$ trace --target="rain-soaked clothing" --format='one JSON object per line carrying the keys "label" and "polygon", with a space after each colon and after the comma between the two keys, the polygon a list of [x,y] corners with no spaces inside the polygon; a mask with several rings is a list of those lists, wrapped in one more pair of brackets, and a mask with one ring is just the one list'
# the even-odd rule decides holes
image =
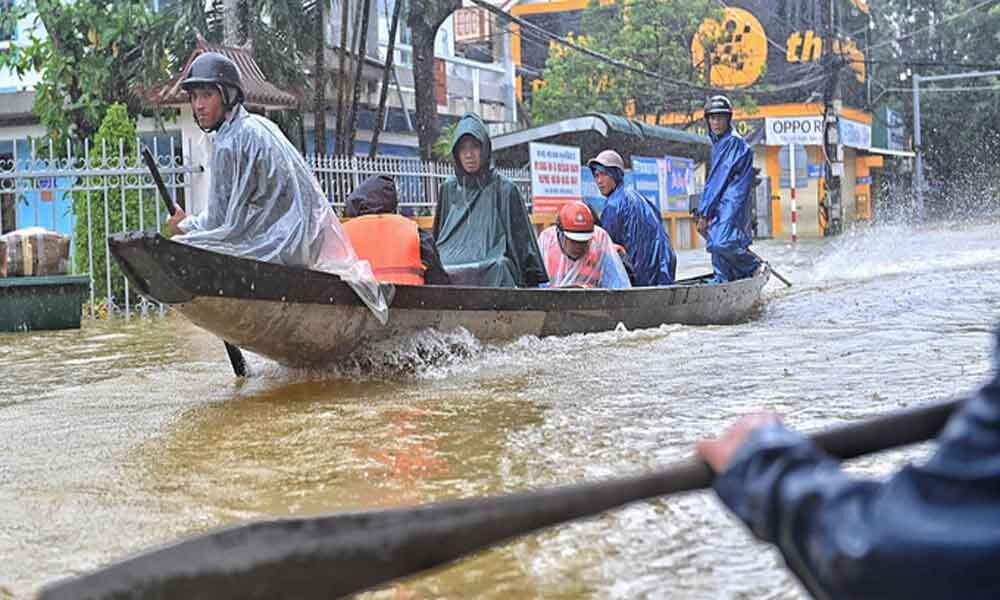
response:
{"label": "rain-soaked clothing", "polygon": [[[442,260],[454,283],[499,287],[534,287],[548,279],[524,201],[515,185],[492,168],[492,145],[485,125],[475,114],[468,114],[461,119],[454,133],[452,148],[456,173],[442,185],[434,216],[433,231]],[[458,142],[464,134],[474,136],[481,144],[481,167],[478,173],[466,173],[457,156]]]}
{"label": "rain-soaked clothing", "polygon": [[[396,214],[398,205],[398,195],[394,180],[386,175],[375,175],[364,180],[348,197],[345,203],[345,216],[351,218],[362,216]],[[418,229],[415,235],[419,236],[419,258],[423,266],[422,283],[436,285],[449,285],[450,279],[441,262],[432,232]],[[388,245],[396,244],[404,246],[411,244],[413,240],[405,239],[380,239],[380,243]],[[390,269],[398,267],[406,269],[407,265],[386,265]],[[352,232],[351,239],[356,248],[355,238]],[[364,253],[359,252],[363,257],[368,258]],[[393,251],[400,250],[393,247]]]}
{"label": "rain-soaked clothing", "polygon": [[[616,250],[626,272],[631,286],[636,286],[636,277],[631,258],[623,245],[612,243]],[[595,226],[603,228],[600,216],[592,204],[584,199],[584,202],[590,210],[594,221]]]}
{"label": "rain-soaked clothing", "polygon": [[588,288],[622,289],[631,287],[627,273],[609,236],[602,228],[595,226],[593,236],[589,241],[586,253],[577,260],[573,260],[565,254],[560,246],[558,231],[556,226],[549,226],[539,236],[538,241],[539,247],[545,259],[545,265],[549,278],[549,287],[565,287],[576,286]]}
{"label": "rain-soaked clothing", "polygon": [[614,242],[625,247],[632,261],[637,286],[671,285],[675,279],[677,258],[660,216],[654,206],[634,189],[626,186],[620,178],[620,169],[610,169],[618,184],[609,196],[601,216],[601,223]]}
{"label": "rain-soaked clothing", "polygon": [[907,466],[884,482],[855,478],[840,469],[838,462],[816,448],[809,440],[776,424],[755,431],[737,451],[728,469],[717,477],[713,487],[728,507],[736,513],[761,540],[779,545],[787,563],[815,597],[885,600],[936,599],[1000,599],[1000,446],[1000,334],[992,381],[963,403],[937,438],[937,449],[923,466]]}
{"label": "rain-soaked clothing", "polygon": [[759,260],[746,249],[752,244],[752,234],[750,194],[753,180],[753,152],[744,140],[730,128],[727,132],[719,136],[709,132],[713,144],[706,183],[697,210],[698,215],[709,220],[707,233],[706,248],[711,255],[715,274],[715,281],[724,282],[751,277],[760,265]]}
{"label": "rain-soaked clothing", "polygon": [[222,253],[290,266],[304,267],[329,272],[338,276],[351,286],[359,296],[384,323],[388,315],[385,298],[366,261],[359,260],[307,164],[295,148],[272,122],[237,105],[215,134],[210,168],[211,184],[206,210],[198,214],[188,216],[177,225],[184,233],[173,240]]}

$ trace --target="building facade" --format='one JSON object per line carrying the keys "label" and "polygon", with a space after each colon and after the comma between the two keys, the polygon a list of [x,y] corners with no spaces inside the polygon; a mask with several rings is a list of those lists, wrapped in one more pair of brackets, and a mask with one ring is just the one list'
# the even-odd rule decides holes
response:
{"label": "building facade", "polygon": [[[872,173],[888,160],[907,160],[912,154],[901,147],[902,129],[894,126],[892,148],[878,134],[876,114],[886,109],[873,106],[865,59],[868,45],[872,43],[867,3],[862,0],[734,0],[720,2],[719,15],[705,19],[690,40],[691,66],[715,92],[754,98],[754,110],[737,110],[733,126],[754,148],[755,164],[770,183],[772,231],[775,235],[791,235],[791,184],[789,152],[794,148],[796,158],[797,234],[816,236],[839,232],[845,225],[872,219]],[[589,0],[520,1],[510,12],[558,36],[580,35]],[[526,103],[543,80],[549,45],[523,43],[516,34],[512,43],[518,94]],[[702,113],[679,108],[674,112],[651,116],[632,111],[628,116],[654,123],[706,133]],[[831,87],[833,55],[843,59],[836,85]]]}

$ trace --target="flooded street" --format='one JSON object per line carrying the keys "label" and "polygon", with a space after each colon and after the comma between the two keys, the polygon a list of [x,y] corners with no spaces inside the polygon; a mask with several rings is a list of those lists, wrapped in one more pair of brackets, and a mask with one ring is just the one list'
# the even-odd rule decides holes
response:
{"label": "flooded street", "polygon": [[[43,584],[185,535],[246,519],[399,505],[507,492],[644,471],[689,457],[694,440],[717,433],[738,415],[762,407],[775,408],[795,427],[813,429],[959,394],[979,384],[988,373],[992,330],[1000,315],[1000,222],[879,228],[797,245],[766,241],[753,247],[796,285],[788,290],[772,279],[760,315],[750,323],[725,327],[664,326],[657,329],[540,339],[527,337],[505,345],[481,345],[463,333],[428,334],[366,357],[363,367],[349,364],[328,372],[291,371],[249,354],[253,378],[234,381],[221,341],[176,317],[85,323],[81,331],[0,335],[0,596],[29,597]],[[440,571],[369,595],[382,598],[802,598],[805,594],[773,553],[726,513],[710,492],[648,502],[519,540]],[[878,475],[926,452],[926,446],[853,462],[856,471]],[[681,251],[681,275],[709,270],[704,251]]]}

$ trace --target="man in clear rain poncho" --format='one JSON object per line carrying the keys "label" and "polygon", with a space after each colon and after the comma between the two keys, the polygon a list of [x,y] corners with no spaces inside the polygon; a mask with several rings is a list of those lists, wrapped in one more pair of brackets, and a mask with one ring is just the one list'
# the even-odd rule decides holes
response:
{"label": "man in clear rain poncho", "polygon": [[350,286],[383,323],[388,315],[386,302],[368,263],[358,258],[306,162],[275,124],[263,117],[250,113],[243,107],[244,95],[237,65],[222,54],[207,51],[195,58],[181,87],[188,92],[197,123],[212,139],[210,194],[206,210],[196,215],[187,215],[181,208],[166,221],[174,240],[222,253],[286,265],[325,271],[337,275]]}
{"label": "man in clear rain poncho", "polygon": [[631,287],[627,272],[609,235],[595,223],[592,211],[584,202],[574,201],[564,205],[557,215],[556,224],[547,228],[539,235],[538,244],[544,258],[550,287],[568,287],[622,289]]}

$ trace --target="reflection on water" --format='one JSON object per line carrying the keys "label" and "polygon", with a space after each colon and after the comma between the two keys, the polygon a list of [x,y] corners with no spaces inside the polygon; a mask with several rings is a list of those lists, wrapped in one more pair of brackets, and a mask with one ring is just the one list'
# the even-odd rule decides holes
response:
{"label": "reflection on water", "polygon": [[[327,372],[292,371],[250,354],[252,379],[234,381],[221,342],[175,317],[115,324],[86,322],[83,331],[0,335],[0,453],[0,588],[25,597],[43,583],[181,536],[248,518],[382,507],[511,491],[643,471],[687,457],[694,440],[716,432],[737,415],[765,405],[779,410],[796,426],[809,429],[965,392],[987,373],[991,326],[1000,314],[1000,246],[996,226],[955,225],[923,230],[894,227],[850,233],[834,240],[762,244],[756,249],[797,285],[790,290],[773,283],[759,319],[731,327],[672,327],[544,339],[525,338],[503,345],[482,345],[463,332],[429,333],[381,347]],[[368,594],[372,598],[507,597],[595,598],[797,598],[803,596],[775,553],[754,541],[706,492],[646,503],[526,538],[432,574]],[[879,475],[927,451],[920,447],[851,463],[857,472]],[[702,272],[708,260],[703,252],[680,253],[682,272]]]}

